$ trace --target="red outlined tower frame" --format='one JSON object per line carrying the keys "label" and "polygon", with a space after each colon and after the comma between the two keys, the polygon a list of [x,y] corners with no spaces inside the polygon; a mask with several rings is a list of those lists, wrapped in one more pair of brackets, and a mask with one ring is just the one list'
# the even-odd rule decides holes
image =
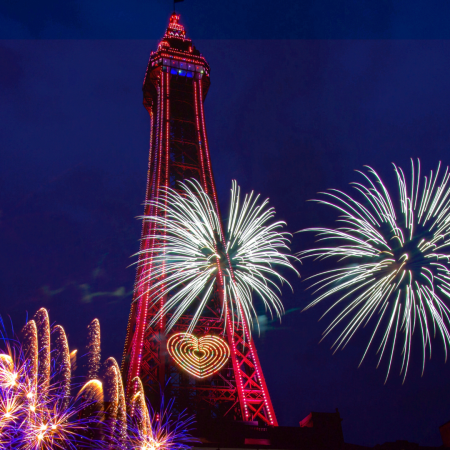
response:
{"label": "red outlined tower frame", "polygon": [[[225,367],[208,379],[201,382],[192,379],[173,364],[166,352],[166,338],[164,334],[164,317],[154,327],[148,327],[149,322],[159,313],[160,304],[149,307],[151,303],[147,293],[149,284],[142,281],[144,274],[151,270],[151,262],[141,259],[137,270],[134,296],[129,318],[122,365],[123,374],[129,395],[133,392],[133,380],[137,375],[141,378],[148,395],[157,391],[169,381],[170,395],[180,402],[180,408],[194,409],[198,421],[214,418],[230,418],[234,420],[255,421],[265,425],[278,426],[255,346],[245,323],[239,322],[233,329],[228,319],[225,333],[231,350],[230,360]],[[208,63],[186,37],[178,15],[173,13],[165,34],[156,51],[151,54],[143,85],[144,105],[150,114],[150,138],[149,161],[144,215],[163,214],[153,209],[147,202],[157,200],[163,186],[176,188],[178,181],[194,178],[200,182],[220,213],[211,165],[205,122],[203,104],[210,84]],[[205,316],[200,318],[194,334],[199,335],[224,333],[224,324],[220,312],[220,304],[223,281],[219,272],[214,296],[207,308]],[[144,221],[141,238],[141,251],[158,245],[157,240],[146,237],[155,234],[151,224]],[[185,313],[171,333],[185,331],[192,317]]]}

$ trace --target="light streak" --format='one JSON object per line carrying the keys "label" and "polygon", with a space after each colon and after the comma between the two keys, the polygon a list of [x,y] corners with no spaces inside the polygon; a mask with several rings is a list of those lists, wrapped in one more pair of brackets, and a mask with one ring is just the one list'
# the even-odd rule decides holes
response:
{"label": "light streak", "polygon": [[103,409],[104,398],[103,387],[102,383],[98,380],[89,380],[80,390],[76,397],[82,396],[87,398],[95,404],[99,404]]}
{"label": "light streak", "polygon": [[396,342],[402,339],[400,372],[405,380],[408,369],[414,332],[420,332],[423,350],[422,369],[423,374],[427,350],[431,358],[431,336],[438,334],[444,344],[445,359],[450,341],[449,325],[450,269],[448,248],[450,244],[450,174],[448,166],[438,181],[441,168],[439,163],[436,173],[424,178],[424,185],[420,190],[420,160],[416,168],[412,160],[412,174],[410,187],[401,168],[394,165],[399,191],[399,198],[393,200],[378,174],[370,167],[362,174],[366,181],[352,184],[360,198],[354,197],[335,189],[322,193],[325,197],[315,201],[338,210],[340,228],[311,228],[301,231],[312,231],[317,233],[318,241],[328,245],[303,251],[298,254],[298,258],[314,258],[318,260],[336,258],[336,268],[314,275],[315,298],[305,309],[309,308],[329,298],[334,298],[333,303],[323,315],[339,310],[324,333],[324,337],[340,326],[344,326],[332,347],[336,350],[344,348],[360,327],[367,326],[369,321],[375,322],[375,328],[361,360],[362,363],[377,333],[381,333],[381,340],[378,347],[378,365],[386,354],[388,359],[387,380],[395,353]]}
{"label": "light streak", "polygon": [[77,353],[78,351],[76,349],[70,352],[70,359],[71,371],[74,372],[77,368]]}

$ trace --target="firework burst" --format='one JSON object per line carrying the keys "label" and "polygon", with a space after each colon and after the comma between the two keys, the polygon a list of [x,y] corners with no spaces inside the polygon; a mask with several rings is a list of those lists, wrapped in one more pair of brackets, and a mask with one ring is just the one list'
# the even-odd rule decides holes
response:
{"label": "firework burst", "polygon": [[[0,353],[0,448],[13,448],[26,450],[53,449],[75,449],[87,441],[83,433],[86,426],[93,424],[96,418],[88,417],[81,418],[81,414],[91,403],[87,401],[71,397],[71,370],[69,349],[64,329],[58,325],[51,331],[47,310],[41,309],[25,326],[22,332],[22,343],[17,339],[10,339],[3,335],[4,353]],[[50,349],[52,337],[54,342],[53,350]]]}
{"label": "firework burst", "polygon": [[422,374],[424,369],[427,351],[431,355],[431,336],[439,335],[444,345],[445,357],[450,343],[448,302],[450,295],[450,176],[449,167],[442,171],[440,163],[435,173],[431,172],[421,180],[419,160],[416,168],[412,161],[411,179],[409,183],[401,168],[394,165],[399,191],[398,198],[393,199],[377,173],[370,167],[363,173],[364,183],[352,183],[360,198],[353,197],[339,190],[332,190],[322,194],[326,197],[316,202],[330,206],[339,212],[339,228],[311,228],[303,231],[315,231],[319,241],[328,245],[299,252],[299,258],[313,257],[317,259],[336,258],[338,267],[315,275],[319,279],[312,285],[317,287],[315,300],[308,305],[307,309],[328,298],[336,299],[326,313],[340,309],[324,333],[324,337],[339,326],[344,325],[332,347],[337,350],[346,346],[358,329],[370,322],[374,323],[374,329],[362,358],[361,363],[378,334],[382,336],[378,345],[379,363],[386,354],[389,360],[386,377],[387,381],[398,339],[402,341],[401,349],[402,361],[400,372],[406,378],[410,358],[414,331],[419,330],[423,352]]}
{"label": "firework burst", "polygon": [[186,450],[192,447],[191,443],[199,441],[190,434],[193,427],[194,421],[193,417],[188,415],[184,412],[176,414],[173,408],[174,403],[173,399],[165,404],[163,395],[159,411],[155,411],[151,406],[147,408],[142,384],[139,378],[133,379],[134,390],[134,394],[130,403],[130,412],[128,432],[128,437],[126,441],[125,448],[131,450]]}
{"label": "firework burst", "polygon": [[74,355],[70,351],[64,329],[58,325],[51,328],[47,311],[41,308],[22,330],[22,340],[9,338],[0,330],[3,342],[3,351],[0,355],[0,449],[36,450],[79,449],[83,448],[102,449],[119,448],[125,450],[184,450],[190,447],[186,443],[194,441],[189,432],[193,419],[185,414],[175,417],[172,413],[173,401],[159,412],[147,407],[142,384],[138,377],[133,381],[134,393],[127,406],[119,367],[114,358],[108,358],[102,365],[100,355],[100,324],[96,318],[88,327],[87,362],[87,381],[75,396],[70,393],[79,388],[74,385],[72,372]]}
{"label": "firework burst", "polygon": [[[196,180],[181,183],[179,191],[169,188],[163,189],[158,201],[151,203],[152,214],[141,218],[152,223],[151,234],[143,238],[157,243],[152,247],[141,251],[139,263],[145,268],[140,283],[150,288],[143,288],[151,296],[153,304],[157,304],[162,298],[173,292],[161,309],[161,316],[174,311],[167,323],[167,331],[171,329],[179,319],[194,302],[199,301],[188,331],[192,331],[213,291],[217,279],[224,299],[222,304],[224,316],[244,320],[251,328],[252,320],[256,315],[252,297],[255,292],[271,315],[281,316],[284,309],[279,297],[280,290],[276,282],[288,282],[275,267],[285,267],[294,270],[289,253],[290,234],[280,231],[286,223],[280,222],[269,223],[275,214],[274,208],[267,207],[268,199],[259,204],[259,195],[249,194],[241,202],[240,189],[234,181],[231,191],[231,203],[227,230],[223,230],[218,212],[209,196]],[[154,321],[159,320],[156,314]]]}

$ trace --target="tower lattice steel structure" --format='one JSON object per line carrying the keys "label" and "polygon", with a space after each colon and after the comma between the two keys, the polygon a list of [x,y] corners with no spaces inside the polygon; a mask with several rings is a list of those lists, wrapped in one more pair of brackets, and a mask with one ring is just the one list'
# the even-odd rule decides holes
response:
{"label": "tower lattice steel structure", "polygon": [[[167,386],[170,396],[176,398],[177,407],[195,413],[199,424],[204,420],[216,418],[249,421],[257,421],[262,424],[276,426],[277,422],[254,343],[249,334],[245,323],[239,322],[233,331],[229,319],[225,335],[231,355],[222,369],[205,379],[195,379],[176,365],[168,353],[166,347],[168,336],[163,332],[166,318],[161,317],[156,326],[148,327],[149,322],[158,314],[161,304],[152,305],[148,292],[148,284],[142,281],[144,272],[151,270],[151,262],[143,263],[142,258],[138,268],[134,296],[129,319],[122,368],[129,396],[133,390],[133,378],[140,377],[150,398],[159,396],[160,386]],[[215,185],[212,171],[205,123],[203,103],[210,85],[209,65],[185,34],[184,28],[179,22],[179,15],[174,13],[156,52],[152,52],[143,84],[144,104],[150,116],[150,146],[145,208],[144,215],[164,214],[160,211],[153,211],[149,201],[158,199],[162,194],[160,188],[169,186],[176,189],[178,181],[193,178],[200,182],[219,211]],[[194,331],[195,336],[222,335],[225,326],[221,315],[220,292],[222,285],[219,273],[214,294]],[[141,251],[158,245],[157,239],[147,238],[155,233],[150,222],[143,222]],[[186,330],[192,318],[188,311],[169,334]]]}

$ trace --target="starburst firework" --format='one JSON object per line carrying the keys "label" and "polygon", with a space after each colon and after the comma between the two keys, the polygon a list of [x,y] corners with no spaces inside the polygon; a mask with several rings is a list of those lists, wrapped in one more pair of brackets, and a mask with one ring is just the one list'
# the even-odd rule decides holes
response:
{"label": "starburst firework", "polygon": [[151,296],[152,305],[156,304],[164,297],[172,293],[161,308],[160,315],[155,315],[153,323],[173,309],[173,313],[167,322],[167,331],[171,329],[188,308],[199,299],[199,303],[189,327],[188,332],[193,330],[211,295],[217,278],[221,288],[222,306],[225,319],[244,321],[251,329],[252,319],[256,314],[252,297],[255,292],[262,300],[269,313],[279,317],[284,309],[279,297],[280,290],[276,282],[288,282],[274,267],[286,267],[295,271],[289,254],[290,234],[280,231],[285,222],[268,223],[275,216],[275,209],[267,207],[268,199],[259,204],[259,195],[247,194],[241,204],[240,189],[234,181],[231,191],[231,204],[227,229],[223,231],[219,215],[211,199],[196,180],[189,180],[185,183],[181,183],[179,191],[169,188],[162,189],[158,200],[150,203],[152,213],[142,219],[151,222],[151,233],[143,238],[156,243],[153,247],[142,250],[139,263],[144,267],[143,275],[139,281],[145,292]]}
{"label": "starburst firework", "polygon": [[147,408],[142,384],[139,378],[133,379],[134,393],[130,403],[130,412],[128,434],[128,439],[126,440],[125,449],[130,450],[186,450],[192,447],[191,443],[199,441],[190,434],[195,420],[185,412],[176,414],[173,409],[174,403],[173,399],[166,404],[162,395],[159,411],[155,411],[151,406]]}
{"label": "starburst firework", "polygon": [[374,321],[375,326],[361,361],[366,355],[378,332],[382,333],[378,349],[378,366],[384,355],[388,353],[389,363],[386,376],[387,381],[399,335],[403,335],[401,374],[406,377],[411,353],[413,333],[419,329],[423,351],[422,374],[424,369],[427,349],[431,358],[431,336],[437,334],[441,337],[447,358],[447,346],[450,342],[449,323],[450,311],[446,303],[450,296],[450,254],[448,250],[450,243],[450,175],[448,166],[440,178],[441,165],[421,182],[419,160],[416,168],[412,161],[411,181],[409,185],[402,169],[394,165],[399,189],[399,198],[394,200],[378,174],[369,166],[366,172],[360,172],[365,178],[365,183],[352,183],[361,198],[359,200],[341,191],[333,189],[323,194],[325,199],[315,201],[335,208],[340,214],[338,221],[342,226],[336,229],[324,228],[311,228],[303,231],[316,231],[319,241],[326,242],[330,245],[300,252],[298,256],[302,258],[313,257],[317,259],[336,258],[338,267],[315,275],[320,280],[315,283],[317,297],[305,309],[309,308],[328,298],[336,298],[325,314],[337,308],[341,308],[324,333],[324,337],[339,325],[345,324],[333,345],[336,350],[345,346],[361,326]]}

